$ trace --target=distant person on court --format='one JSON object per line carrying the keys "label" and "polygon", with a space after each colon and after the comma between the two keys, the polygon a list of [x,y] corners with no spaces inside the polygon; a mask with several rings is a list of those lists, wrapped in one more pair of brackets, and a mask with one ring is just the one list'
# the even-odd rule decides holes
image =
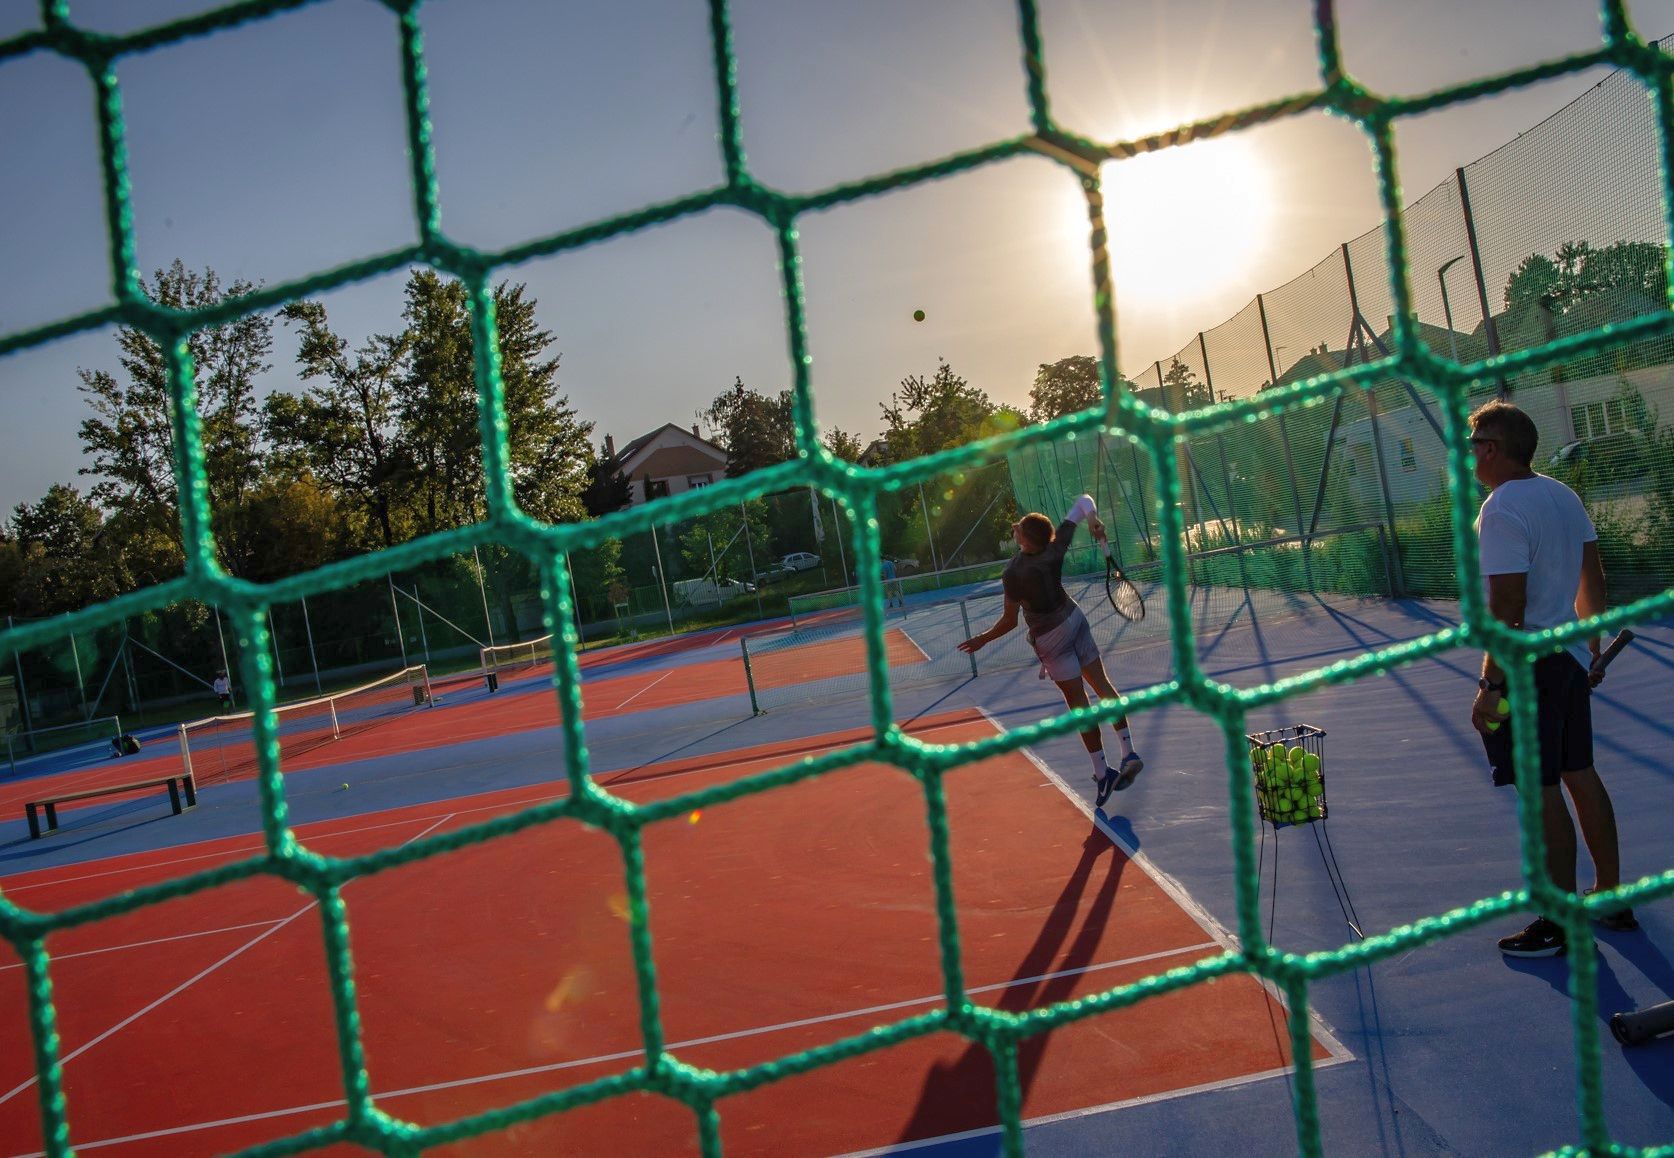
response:
{"label": "distant person on court", "polygon": [[219,701],[219,705],[222,710],[229,710],[234,706],[230,682],[226,671],[217,671],[212,686],[213,690]]}
{"label": "distant person on court", "polygon": [[[1606,610],[1606,582],[1593,526],[1577,494],[1561,483],[1531,470],[1539,433],[1532,419],[1516,406],[1496,400],[1471,413],[1471,444],[1477,480],[1490,490],[1477,519],[1482,574],[1490,613],[1507,625],[1532,630],[1561,626]],[[1566,790],[1594,865],[1596,889],[1608,889],[1620,883],[1618,837],[1612,802],[1594,766],[1590,692],[1603,678],[1598,637],[1537,660],[1533,665],[1547,869],[1559,889],[1577,891],[1577,841],[1565,795]],[[1498,705],[1506,690],[1505,673],[1486,653],[1470,720],[1483,738],[1496,787],[1515,783],[1510,726],[1503,726]],[[1500,939],[1498,948],[1508,956],[1537,958],[1566,952],[1564,927],[1541,915],[1519,933]],[[1603,927],[1622,932],[1639,927],[1630,909],[1622,907],[1597,918]]]}
{"label": "distant person on court", "polygon": [[[1085,519],[1094,538],[1102,542],[1106,533],[1092,497],[1083,493],[1056,530],[1045,514],[1029,513],[1012,525],[1012,535],[1020,550],[1007,565],[1002,577],[1005,600],[1001,616],[988,630],[961,643],[958,649],[971,654],[1016,628],[1020,610],[1027,625],[1029,640],[1047,673],[1058,686],[1069,708],[1082,708],[1089,704],[1084,681],[1100,699],[1117,699],[1118,693],[1109,680],[1086,616],[1062,586],[1062,572],[1065,556],[1078,525]],[[1145,766],[1133,748],[1125,714],[1112,725],[1123,753],[1116,769],[1110,768],[1103,753],[1100,731],[1096,726],[1081,732],[1098,792],[1097,803],[1102,804],[1112,790],[1125,790]]]}
{"label": "distant person on court", "polygon": [[900,606],[904,611],[905,605],[903,588],[898,579],[896,561],[887,556],[882,559],[881,567],[884,590],[886,597],[886,610],[892,606]]}

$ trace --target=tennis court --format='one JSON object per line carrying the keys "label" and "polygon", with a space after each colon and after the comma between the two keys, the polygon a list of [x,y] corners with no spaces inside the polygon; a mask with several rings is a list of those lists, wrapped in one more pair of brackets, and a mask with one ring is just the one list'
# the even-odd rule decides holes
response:
{"label": "tennis court", "polygon": [[[867,762],[690,812],[680,798],[864,744],[866,702],[810,680],[794,707],[752,716],[732,638],[593,656],[583,674],[592,779],[614,797],[676,811],[644,831],[644,853],[662,1023],[669,1050],[694,1067],[749,1072],[787,1054],[866,1042],[871,1030],[939,1010],[944,989],[922,786],[899,769]],[[632,1072],[645,1061],[621,847],[603,832],[561,819],[353,881],[344,888],[371,1091],[390,1112],[428,1127]],[[1221,738],[1207,719],[1171,706],[1134,720],[1149,769],[1131,791],[1095,815],[1076,738],[1054,738],[955,769],[944,781],[963,982],[975,1003],[1013,1012],[1056,1006],[1217,956],[1238,941]],[[342,1115],[318,904],[283,882],[262,876],[51,938],[75,1143],[125,1153],[209,1154],[292,1135]],[[1265,1124],[1254,1154],[1292,1150],[1286,1006],[1269,984],[1238,971],[1029,1037],[1017,1057],[1030,1150],[1084,1152],[1119,1136],[1126,1151],[1161,1154],[1230,1144],[1223,1115]],[[1402,667],[1387,679],[1312,692],[1296,710],[1328,729],[1333,851],[1365,929],[1379,931],[1518,882],[1510,802],[1487,789],[1473,737],[1450,705],[1470,658]],[[1424,948],[1409,961],[1317,982],[1308,1021],[1328,1143],[1383,1133],[1414,1153],[1478,1152],[1491,1141],[1443,1072],[1492,1047],[1514,1073],[1565,1035],[1562,961],[1505,968],[1483,929]],[[550,668],[532,666],[489,693],[477,682],[284,761],[286,794],[300,842],[326,857],[354,856],[462,830],[566,797]],[[728,1153],[857,1153],[916,1143],[986,1153],[997,1145],[992,1056],[948,1032],[927,1033],[722,1100],[717,1107]],[[256,854],[253,782],[214,783],[184,817],[142,800],[67,813],[62,835],[29,842],[14,803],[39,787],[29,779],[7,785],[3,888],[17,904],[53,913]],[[1278,678],[1342,651],[1405,639],[1448,622],[1448,605],[1251,599],[1197,590],[1205,666],[1224,677]],[[998,663],[981,675],[901,686],[895,712],[910,734],[933,744],[982,742],[1049,712],[1057,693],[1028,666]],[[1668,856],[1669,835],[1642,804],[1667,787],[1655,692],[1640,678],[1601,691],[1600,730],[1629,858]],[[658,1152],[697,1151],[689,1110],[637,1094],[519,1124],[473,1141],[472,1152],[595,1151],[626,1132]],[[1277,943],[1304,953],[1353,941],[1306,828],[1263,834],[1263,911]],[[1646,1004],[1674,986],[1674,968],[1653,948],[1666,917],[1649,907],[1643,934],[1601,936],[1601,1001],[1610,1008]],[[1605,1078],[1622,1135],[1652,1137],[1674,1100],[1674,1060],[1658,1048],[1606,1059]],[[3,1130],[27,1154],[40,1145],[22,1016],[8,1019]],[[1528,1063],[1527,1136],[1563,1129],[1565,1075]],[[922,625],[958,618],[946,601],[917,604],[890,621],[907,667],[941,640]],[[1165,649],[1112,641],[1107,660],[1127,688],[1168,678]],[[1642,673],[1674,668],[1674,631],[1647,630],[1629,661]],[[861,661],[829,623],[809,635],[817,667]],[[1,1006],[21,1010],[23,971],[12,958],[0,970]],[[651,682],[681,704],[628,699]],[[708,700],[726,663],[738,683]],[[1423,729],[1391,728],[1394,709]],[[1146,1133],[1166,1113],[1167,1141]]]}
{"label": "tennis court", "polygon": [[[0,1155],[419,1154],[1078,1155],[1667,1155],[1674,1135],[1674,1038],[1617,1046],[1613,1014],[1674,1007],[1674,825],[1668,824],[1674,681],[1674,43],[1643,4],[1543,9],[1509,38],[1480,4],[1349,15],[1328,4],[1136,13],[1131,5],[660,5],[656,7],[254,1],[105,5],[41,2],[0,29],[0,72],[16,86],[0,330],[9,416],[0,556]],[[1071,544],[1066,583],[1123,698],[1071,713],[1024,630],[962,652],[1007,607],[996,579],[1015,545],[1036,554],[1066,509],[1105,547]],[[1575,826],[1528,767],[1540,657],[1630,627],[1639,637],[1590,698],[1597,769],[1568,769]],[[1484,496],[1544,468],[1583,566],[1576,596],[1532,581],[1554,558],[1533,539],[1525,592],[1508,530],[1479,525]],[[1496,792],[1478,734],[1499,670],[1523,784]],[[1111,768],[1074,730],[1097,719],[1144,773],[1106,800]],[[1562,871],[1573,826],[1599,854],[1599,897]],[[1036,623],[1059,607],[1056,551],[1025,601]],[[1574,729],[1587,695],[1567,671]]]}
{"label": "tennis court", "polygon": [[[646,845],[669,1045],[698,1066],[732,1069],[866,1032],[875,1021],[930,1010],[940,1001],[934,896],[916,785],[893,768],[864,764],[779,794],[727,803],[652,831]],[[346,891],[364,994],[371,1082],[396,1112],[427,1125],[630,1068],[642,1059],[621,865],[607,837],[563,823],[475,849],[446,866],[429,861],[381,875]],[[79,1145],[124,1142],[124,1152],[212,1153],[318,1124],[335,1116],[331,1015],[314,906],[269,880],[171,904],[156,914],[55,937],[59,994],[78,1011],[63,1027],[71,1096],[97,1125]],[[971,950],[964,964],[974,998],[1016,1012],[1095,993],[1117,982],[1222,952],[1226,934],[1129,854],[1027,754],[1008,754],[959,771],[949,820]],[[1239,975],[1044,1037],[1020,1059],[1031,1117],[1258,1078],[1285,1065],[1278,1001],[1253,978]],[[726,1112],[728,1149],[743,1153],[839,1152],[992,1127],[987,1052],[934,1036],[740,1099]],[[119,884],[129,888],[250,854],[246,837],[7,877],[7,894],[32,907],[65,909]],[[539,798],[525,790],[303,825],[298,837],[326,855],[348,855],[454,828]],[[863,740],[855,731],[594,775],[609,790],[642,804]],[[670,1154],[695,1150],[688,1122],[627,1103],[524,1128],[504,1140],[518,1148],[598,1150],[631,1129],[638,1147]],[[26,1148],[35,1120],[27,1049],[5,1050],[3,1134]],[[979,712],[926,717],[913,731],[934,743],[967,742],[996,734]],[[9,960],[0,975],[15,1005],[23,972]],[[1115,1082],[1104,1072],[1113,1047],[1131,1060]],[[269,1057],[259,1088],[243,1077],[256,1054]],[[1315,1059],[1336,1057],[1321,1033]]]}

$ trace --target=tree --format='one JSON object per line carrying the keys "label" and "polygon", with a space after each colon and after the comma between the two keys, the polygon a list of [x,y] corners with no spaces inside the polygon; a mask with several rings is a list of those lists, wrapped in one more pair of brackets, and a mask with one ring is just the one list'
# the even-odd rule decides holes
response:
{"label": "tree", "polygon": [[[182,547],[172,454],[171,401],[167,364],[162,350],[143,332],[124,326],[117,334],[126,386],[108,371],[81,369],[81,388],[96,416],[83,421],[79,434],[90,463],[79,471],[99,478],[90,495],[105,510],[123,509],[138,517],[140,523]],[[237,511],[246,494],[261,478],[254,379],[269,368],[272,319],[255,313],[195,331],[187,338],[201,415],[208,493],[222,565],[234,574],[242,574],[250,545],[238,528]],[[223,290],[215,271],[189,272],[178,259],[169,269],[158,271],[145,293],[155,302],[179,309],[196,309],[245,296],[257,287],[241,280]]]}
{"label": "tree", "polygon": [[1562,288],[1563,278],[1558,266],[1551,259],[1539,254],[1532,254],[1525,258],[1508,278],[1503,297],[1507,312],[1518,312],[1546,303],[1549,309],[1564,296]]}
{"label": "tree", "polygon": [[95,504],[70,486],[55,483],[36,505],[20,504],[13,510],[12,529],[19,566],[16,581],[16,611],[21,615],[42,616],[74,611],[95,602],[113,598],[126,589],[122,567],[106,552],[104,516]]}
{"label": "tree", "polygon": [[715,441],[728,451],[727,475],[734,478],[757,469],[796,458],[793,396],[790,391],[782,391],[774,398],[745,387],[741,379],[735,377],[733,388],[719,395],[702,414],[713,432]]}
{"label": "tree", "polygon": [[615,457],[597,453],[589,467],[588,482],[581,495],[582,502],[589,516],[596,517],[628,506],[631,501],[631,482],[620,472],[620,463]]}
{"label": "tree", "polygon": [[930,380],[920,375],[903,378],[899,390],[891,394],[891,405],[880,405],[885,423],[884,435],[891,461],[899,462],[963,444],[996,432],[993,420],[998,410],[986,393],[955,373],[949,364],[941,362]]}
{"label": "tree", "polygon": [[1542,305],[1555,313],[1565,313],[1589,297],[1607,290],[1627,290],[1659,303],[1664,300],[1667,286],[1663,246],[1655,243],[1619,241],[1595,250],[1585,241],[1563,243],[1555,252],[1556,260],[1536,253],[1524,259],[1509,277],[1503,295],[1508,313]]}
{"label": "tree", "polygon": [[249,496],[242,510],[252,544],[246,577],[261,583],[321,566],[344,554],[345,537],[354,534],[333,493],[311,475],[305,472],[297,477],[270,477],[262,481]]}
{"label": "tree", "polygon": [[1030,421],[1040,423],[1102,404],[1098,361],[1091,356],[1077,355],[1039,366],[1030,394]]}
{"label": "tree", "polygon": [[408,537],[406,521],[400,517],[402,482],[411,474],[412,458],[408,447],[400,441],[394,424],[398,405],[397,378],[406,352],[400,336],[375,335],[350,356],[348,342],[331,331],[322,304],[305,300],[285,307],[280,316],[300,327],[302,338],[297,357],[303,381],[320,381],[300,396],[277,391],[264,405],[264,429],[276,452],[276,462],[294,474],[309,472],[359,515],[374,533],[356,546],[390,546]]}
{"label": "tree", "polygon": [[1183,411],[1213,404],[1214,400],[1208,384],[1196,380],[1193,370],[1176,357],[1171,363],[1163,379],[1163,396],[1169,409],[1177,413]]}
{"label": "tree", "polygon": [[612,537],[591,548],[571,554],[570,559],[578,597],[584,617],[593,619],[612,615],[613,593],[625,580],[626,573],[621,563],[622,541]]}
{"label": "tree", "polygon": [[[466,287],[422,268],[413,272],[406,287],[405,328],[400,338],[405,355],[396,410],[397,428],[414,461],[413,490],[420,532],[429,532],[467,524],[481,518],[485,505],[472,339]],[[502,283],[493,290],[498,330],[511,479],[517,503],[531,516],[552,522],[575,520],[586,515],[580,498],[594,454],[589,439],[593,425],[580,421],[555,383],[559,355],[545,356],[554,339],[534,321],[535,299],[526,296],[525,286]]]}
{"label": "tree", "polygon": [[748,522],[748,543],[744,534],[745,515],[735,506],[722,508],[694,520],[679,536],[680,551],[688,574],[707,575],[718,583],[729,578],[749,579],[749,559],[752,551],[759,561],[771,557],[771,534],[769,529],[767,504],[759,499],[744,504]]}
{"label": "tree", "polygon": [[834,427],[825,433],[823,441],[826,448],[836,458],[853,463],[859,461],[864,451],[864,446],[859,436],[845,431],[839,428]]}

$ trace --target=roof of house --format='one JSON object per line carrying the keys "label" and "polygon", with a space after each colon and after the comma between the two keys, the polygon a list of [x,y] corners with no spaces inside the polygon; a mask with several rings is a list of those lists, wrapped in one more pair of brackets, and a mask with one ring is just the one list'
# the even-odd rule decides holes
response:
{"label": "roof of house", "polygon": [[692,440],[713,451],[716,456],[723,461],[727,458],[727,452],[721,447],[701,437],[691,430],[671,422],[663,425],[631,441],[620,448],[617,454],[617,463],[625,465],[659,436],[672,428],[688,439]]}

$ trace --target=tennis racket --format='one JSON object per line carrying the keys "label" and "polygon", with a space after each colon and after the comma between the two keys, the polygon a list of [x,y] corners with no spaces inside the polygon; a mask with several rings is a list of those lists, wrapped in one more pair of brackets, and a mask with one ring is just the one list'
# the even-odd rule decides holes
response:
{"label": "tennis racket", "polygon": [[1594,662],[1592,666],[1593,670],[1602,672],[1636,636],[1631,630],[1623,629],[1611,641]]}
{"label": "tennis racket", "polygon": [[1105,588],[1108,600],[1117,614],[1130,621],[1138,621],[1145,617],[1145,608],[1142,596],[1136,585],[1126,577],[1120,564],[1117,560],[1108,537],[1101,541],[1106,558]]}

